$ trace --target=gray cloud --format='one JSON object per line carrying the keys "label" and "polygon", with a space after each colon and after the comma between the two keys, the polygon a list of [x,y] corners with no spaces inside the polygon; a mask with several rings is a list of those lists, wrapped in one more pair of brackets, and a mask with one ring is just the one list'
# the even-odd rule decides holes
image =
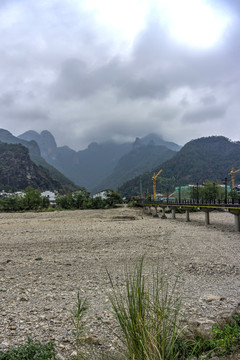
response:
{"label": "gray cloud", "polygon": [[223,106],[210,106],[207,108],[199,108],[185,113],[182,118],[182,122],[185,123],[202,123],[208,121],[217,120],[225,115],[227,109]]}
{"label": "gray cloud", "polygon": [[214,95],[210,94],[212,95],[207,95],[203,96],[200,100],[203,104],[207,106],[216,103],[216,99]]}
{"label": "gray cloud", "polygon": [[[15,1],[1,1],[2,19],[0,23],[2,38],[0,46],[0,125],[16,134],[31,129],[38,131],[48,128],[56,137],[59,145],[67,144],[77,149],[86,147],[90,141],[121,140],[142,136],[155,131],[170,140],[183,143],[195,137],[211,135],[213,120],[218,132],[236,140],[237,135],[234,111],[238,111],[238,96],[240,89],[240,74],[239,69],[240,45],[239,41],[240,29],[238,21],[240,6],[234,0],[208,1],[214,8],[219,9],[220,3],[224,10],[234,15],[234,21],[217,45],[211,48],[194,48],[181,44],[172,38],[163,23],[151,12],[146,23],[126,51],[124,45],[124,40],[119,40],[96,21],[92,12],[81,7],[81,2],[65,0],[46,2],[34,2],[30,0]],[[230,126],[225,127],[226,120]],[[199,121],[203,126],[198,126]]]}

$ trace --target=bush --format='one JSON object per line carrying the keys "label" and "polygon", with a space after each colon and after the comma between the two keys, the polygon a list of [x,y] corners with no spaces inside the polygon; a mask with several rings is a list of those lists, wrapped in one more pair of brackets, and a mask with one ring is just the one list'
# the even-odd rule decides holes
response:
{"label": "bush", "polygon": [[1,351],[0,352],[0,360],[57,360],[56,355],[53,343],[42,344],[29,338],[26,344],[17,346],[16,348],[10,349],[5,352]]}
{"label": "bush", "polygon": [[128,207],[132,208],[136,206],[136,201],[132,200],[130,200],[127,205]]}

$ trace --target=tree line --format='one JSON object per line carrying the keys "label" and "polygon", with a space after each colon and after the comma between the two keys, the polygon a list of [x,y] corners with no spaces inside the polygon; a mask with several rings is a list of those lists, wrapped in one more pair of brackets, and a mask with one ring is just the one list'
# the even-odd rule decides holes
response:
{"label": "tree line", "polygon": [[104,193],[104,197],[99,196],[92,198],[85,188],[81,188],[80,190],[56,197],[56,201],[54,205],[51,205],[48,196],[42,196],[40,191],[28,186],[23,192],[19,193],[13,193],[3,198],[0,198],[0,211],[17,211],[40,210],[48,209],[52,208],[61,209],[93,209],[108,208],[113,207],[117,204],[122,203],[122,200],[120,195],[114,191],[110,190],[106,190]]}

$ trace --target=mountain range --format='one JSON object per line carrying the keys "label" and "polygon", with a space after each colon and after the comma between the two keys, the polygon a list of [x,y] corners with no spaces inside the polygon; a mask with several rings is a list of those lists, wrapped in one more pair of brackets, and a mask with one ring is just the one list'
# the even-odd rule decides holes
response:
{"label": "mountain range", "polygon": [[[147,172],[140,176],[136,177],[122,185],[119,190],[122,196],[132,196],[140,193],[140,180],[144,192],[152,192],[152,176],[153,172],[158,172],[160,168],[163,170],[157,181],[157,190],[161,192],[173,191],[176,186],[182,186],[190,184],[202,184],[205,180],[209,180],[221,183],[227,179],[230,185],[230,178],[229,174],[232,169],[240,169],[240,142],[233,142],[225,137],[221,136],[211,136],[193,140],[184,145],[180,151],[176,153],[173,157],[165,162],[160,166],[153,168],[151,172]],[[236,183],[240,183],[240,171],[235,176]]]}
{"label": "mountain range", "polygon": [[112,142],[107,142],[100,144],[96,143],[91,143],[86,150],[75,151],[67,146],[57,147],[56,142],[53,136],[50,132],[45,130],[39,134],[34,131],[28,131],[18,136],[21,141],[34,142],[38,144],[40,151],[42,157],[49,163],[79,186],[83,186],[93,193],[108,188],[116,188],[135,176],[149,170],[155,166],[172,157],[181,147],[173,142],[168,142],[154,134],[150,134],[142,138],[136,138],[135,143],[127,143],[119,144]]}
{"label": "mountain range", "polygon": [[[34,131],[29,131],[16,137],[6,130],[1,129],[0,134],[0,142],[20,144],[28,148],[30,159],[43,168],[47,169],[52,179],[69,187],[83,186],[93,193],[109,188],[116,189],[124,196],[130,196],[138,194],[140,190],[140,182],[144,192],[152,192],[152,175],[162,169],[162,173],[157,180],[157,190],[161,192],[172,191],[175,186],[180,186],[199,183],[200,184],[206,180],[210,180],[221,183],[226,177],[230,180],[229,174],[232,168],[240,169],[240,142],[234,142],[222,136],[211,136],[193,140],[181,147],[175,143],[167,142],[155,134],[150,134],[142,138],[138,138],[132,143],[119,144],[108,142],[100,144],[92,142],[86,150],[76,151],[66,146],[58,147],[52,134],[48,131],[43,131],[39,134]],[[240,171],[236,176],[236,182],[240,181]]]}
{"label": "mountain range", "polygon": [[[0,143],[0,189],[10,190],[20,190],[24,189],[29,186],[39,190],[64,190],[64,186],[59,182],[51,177],[47,169],[41,166],[37,166],[30,158],[28,149],[24,146],[20,144],[14,144]],[[70,190],[72,189],[66,186],[65,190]]]}
{"label": "mountain range", "polygon": [[[11,179],[13,174],[17,174],[14,168],[18,163],[18,177],[24,179],[26,164],[32,169],[32,174],[30,177],[36,179],[35,187],[42,190],[53,188],[65,191],[72,191],[78,188],[75,184],[56,169],[47,162],[45,160],[41,155],[40,149],[38,145],[35,141],[25,141],[14,136],[8,131],[0,128],[0,144],[11,144],[17,146],[6,147],[2,146],[2,152],[0,178],[0,184],[3,186],[10,185],[19,190],[23,189],[23,184],[27,184],[27,186],[33,186],[33,184],[29,177],[26,176],[26,180],[18,182],[18,180]],[[41,175],[44,171],[44,177],[49,177],[50,188],[47,182],[41,180]],[[21,161],[23,152],[22,148],[26,149],[24,156],[26,157],[24,162],[22,162],[22,170],[21,167]],[[3,175],[7,172],[8,181]],[[19,143],[22,146],[18,148]],[[47,186],[43,186],[44,183]]]}

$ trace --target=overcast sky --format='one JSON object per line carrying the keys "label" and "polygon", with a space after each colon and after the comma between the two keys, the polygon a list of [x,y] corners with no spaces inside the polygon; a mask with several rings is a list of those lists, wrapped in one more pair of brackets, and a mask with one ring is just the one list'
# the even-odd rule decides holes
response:
{"label": "overcast sky", "polygon": [[16,136],[30,129],[39,132],[46,129],[52,132],[59,146],[65,144],[77,150],[85,148],[90,142],[111,140],[125,142],[154,132],[166,139],[182,145],[194,138],[213,135],[223,135],[235,141],[240,139],[240,2],[235,0],[17,0],[0,0],[0,127],[9,130]]}

